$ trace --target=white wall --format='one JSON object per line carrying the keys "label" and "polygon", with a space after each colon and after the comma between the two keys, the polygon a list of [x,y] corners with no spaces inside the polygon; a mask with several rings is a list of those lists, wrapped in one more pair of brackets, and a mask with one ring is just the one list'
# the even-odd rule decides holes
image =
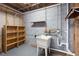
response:
{"label": "white wall", "polygon": [[[54,5],[46,7],[47,8],[42,8],[31,11],[25,12],[24,19],[27,32],[29,41],[31,41],[28,43],[33,43],[31,42],[35,41],[34,35],[36,34],[40,34],[44,33],[45,29],[45,27],[36,27],[38,28],[34,27],[31,27],[32,23],[32,22],[36,21],[34,22],[39,21],[46,21],[47,25],[47,28],[52,29],[61,29],[62,31],[63,39],[62,37],[62,42],[65,43],[66,43],[67,37],[67,32],[64,31],[67,31],[67,22],[65,21],[65,17],[67,14],[67,4],[58,4],[56,5],[54,7]],[[60,48],[57,44],[57,43],[56,39],[53,39],[52,42],[51,46],[52,45],[51,47],[56,48],[54,49],[66,50],[66,46],[61,46]]]}
{"label": "white wall", "polygon": [[5,13],[4,12],[0,12],[0,52],[2,48],[1,44],[2,46],[2,28],[5,23]]}
{"label": "white wall", "polygon": [[45,9],[43,10],[44,9],[40,10],[35,10],[28,12],[25,13],[24,19],[25,21],[23,22],[25,22],[27,34],[29,36],[27,36],[30,40],[31,41],[35,41],[34,35],[36,34],[37,35],[43,33],[44,33],[45,29],[45,27],[42,27],[38,28],[40,27],[35,28],[37,27],[32,27],[33,22],[32,24],[32,22],[43,21],[45,21]]}
{"label": "white wall", "polygon": [[58,15],[57,7],[55,6],[53,7],[51,7],[46,9],[47,15],[47,25],[49,29],[53,29],[53,28],[57,29],[57,13]]}

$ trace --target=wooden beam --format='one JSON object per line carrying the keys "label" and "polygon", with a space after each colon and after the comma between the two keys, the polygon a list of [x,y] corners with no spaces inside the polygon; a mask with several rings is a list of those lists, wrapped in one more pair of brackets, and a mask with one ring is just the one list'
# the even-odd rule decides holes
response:
{"label": "wooden beam", "polygon": [[10,7],[3,4],[0,4],[1,7],[4,8],[8,9],[15,13],[15,11],[18,15],[19,14],[23,15],[23,13]]}
{"label": "wooden beam", "polygon": [[[40,3],[36,4],[27,4],[30,6],[24,6],[24,8],[17,9],[20,10],[27,9],[27,10],[31,7],[38,5]],[[25,3],[25,5],[26,5],[26,4]]]}

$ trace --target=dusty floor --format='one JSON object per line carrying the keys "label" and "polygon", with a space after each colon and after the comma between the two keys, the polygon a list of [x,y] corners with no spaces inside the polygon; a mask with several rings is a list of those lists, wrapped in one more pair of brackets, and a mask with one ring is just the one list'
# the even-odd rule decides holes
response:
{"label": "dusty floor", "polygon": [[[0,56],[37,56],[37,50],[35,46],[31,46],[31,45],[25,43],[25,44],[22,45],[17,48],[12,48],[14,49],[9,50],[7,54],[3,53],[0,53]],[[52,51],[52,49],[49,54],[48,52],[48,56],[69,56],[66,54],[55,51]],[[42,54],[41,52],[40,56],[45,56],[44,49],[43,49]]]}
{"label": "dusty floor", "polygon": [[[48,56],[71,56],[65,53],[60,52],[52,50],[51,49],[50,54],[48,50]],[[41,56],[45,56],[45,54],[44,49],[40,55]]]}
{"label": "dusty floor", "polygon": [[17,47],[10,50],[9,50],[7,54],[3,53],[0,54],[0,56],[37,56],[37,49],[33,47],[32,47],[28,44],[25,43],[25,44],[20,45],[17,49]]}

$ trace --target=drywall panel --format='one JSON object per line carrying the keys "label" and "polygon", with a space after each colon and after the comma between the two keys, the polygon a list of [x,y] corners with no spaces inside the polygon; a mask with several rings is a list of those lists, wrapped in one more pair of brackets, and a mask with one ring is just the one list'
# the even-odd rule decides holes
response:
{"label": "drywall panel", "polygon": [[7,25],[14,25],[14,16],[11,14],[7,13]]}
{"label": "drywall panel", "polygon": [[2,28],[5,23],[5,13],[0,11],[0,51],[1,53],[2,45]]}
{"label": "drywall panel", "polygon": [[5,21],[6,17],[4,16],[6,15],[5,12],[0,11],[0,24],[1,26],[5,25],[6,22]]}
{"label": "drywall panel", "polygon": [[22,16],[18,16],[17,14],[13,14],[15,15],[7,13],[7,25],[12,25],[19,26],[23,25],[23,21]]}
{"label": "drywall panel", "polygon": [[24,25],[24,21],[23,17],[19,17],[19,24],[20,26]]}
{"label": "drywall panel", "polygon": [[18,26],[19,26],[19,24],[20,20],[18,16],[15,15],[15,25]]}

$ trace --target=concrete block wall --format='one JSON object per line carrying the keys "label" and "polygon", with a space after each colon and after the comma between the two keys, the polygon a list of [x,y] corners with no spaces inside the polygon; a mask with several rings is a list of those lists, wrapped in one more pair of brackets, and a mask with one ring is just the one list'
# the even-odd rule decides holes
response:
{"label": "concrete block wall", "polygon": [[[67,42],[68,38],[68,35],[67,37],[68,33],[68,28],[67,30],[68,24],[66,20],[65,22],[65,17],[67,14],[67,4],[56,4],[58,5],[54,5],[42,8],[30,11],[26,12],[25,11],[24,20],[27,32],[29,43],[32,43],[32,41],[36,41],[36,39],[34,37],[35,34],[40,34],[44,33],[45,29],[45,27],[31,27],[32,23],[33,22],[42,21],[46,21],[47,25],[47,28],[50,29],[60,29],[62,31],[61,35],[62,33],[62,38],[61,42],[65,43],[69,43]],[[57,45],[57,41],[55,37],[53,40],[52,38],[51,44],[51,48],[62,50],[67,51],[66,49],[66,45],[59,46]]]}
{"label": "concrete block wall", "polygon": [[27,34],[27,38],[31,40],[29,40],[31,45],[31,42],[34,42],[32,41],[36,42],[36,40],[34,36],[37,35],[44,33],[45,29],[45,27],[32,27],[33,22],[41,21],[45,21],[45,9],[40,9],[42,10],[37,9],[39,10],[35,10],[27,12],[26,12],[24,16],[24,20],[26,28]]}

